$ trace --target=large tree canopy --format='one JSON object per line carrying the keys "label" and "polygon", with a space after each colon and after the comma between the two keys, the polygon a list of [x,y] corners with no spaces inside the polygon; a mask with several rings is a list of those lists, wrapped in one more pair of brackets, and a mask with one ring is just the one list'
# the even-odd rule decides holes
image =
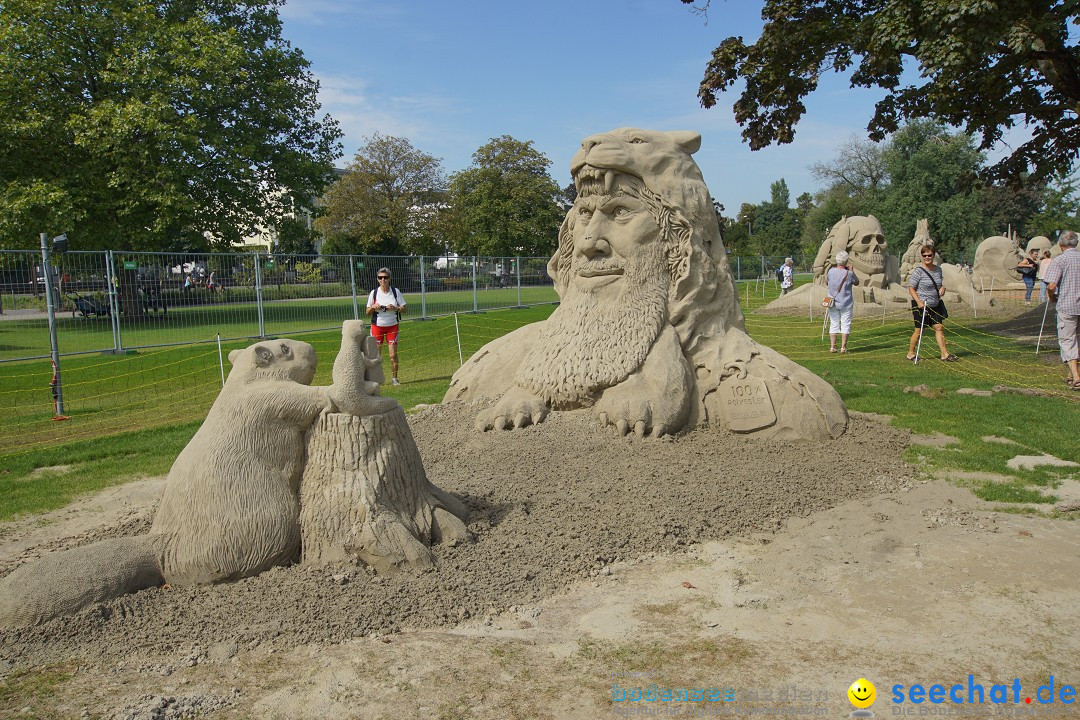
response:
{"label": "large tree canopy", "polygon": [[366,138],[346,172],[330,189],[325,197],[326,207],[324,215],[316,220],[316,227],[329,239],[323,247],[323,253],[398,254],[431,254],[441,247],[435,240],[432,220],[445,192],[446,180],[439,159],[414,147],[408,139],[375,133]]}
{"label": "large tree canopy", "polygon": [[558,204],[564,193],[547,172],[552,161],[533,147],[532,141],[520,141],[508,135],[493,139],[473,153],[473,165],[451,177],[451,204],[457,236],[453,246],[461,253],[494,256],[529,255],[533,256],[550,254],[557,245],[558,231],[565,211]]}
{"label": "large tree canopy", "polygon": [[[981,137],[980,150],[993,148],[1009,128],[1026,124],[1032,137],[987,171],[986,175],[1019,181],[1028,173],[1037,180],[1068,171],[1080,147],[1080,50],[1069,28],[1077,24],[1077,2],[1068,0],[765,0],[762,14],[765,24],[760,39],[748,46],[741,37],[728,37],[715,50],[700,85],[699,96],[705,108],[716,104],[718,94],[742,81],[746,84],[734,106],[735,118],[743,127],[743,136],[752,149],[793,141],[796,125],[806,110],[802,100],[816,88],[823,72],[849,72],[852,86],[879,87],[887,91],[868,124],[869,137],[880,141],[906,118],[931,118]],[[919,79],[907,85],[905,62],[918,65]]]}
{"label": "large tree canopy", "polygon": [[282,38],[278,10],[284,0],[4,0],[0,5],[0,228],[0,244],[9,247],[35,246],[38,232],[68,232],[74,248],[200,249],[214,242],[224,244],[281,221],[291,210],[290,196],[303,202],[320,194],[339,150],[340,131],[333,119],[318,117],[317,84],[302,53]]}
{"label": "large tree canopy", "polygon": [[1053,230],[1068,227],[1077,208],[1071,181],[1057,177],[1054,183],[1027,181],[1022,189],[1005,185],[973,184],[969,181],[985,167],[984,159],[970,136],[924,119],[910,122],[880,144],[854,139],[840,146],[834,161],[814,165],[811,172],[829,185],[817,195],[817,206],[808,212],[803,223],[803,245],[817,247],[830,226],[844,215],[873,214],[879,218],[893,252],[901,252],[913,235],[918,218],[929,218],[931,233],[949,258],[970,257],[976,245],[990,234],[1003,234],[1010,227],[1024,238],[1039,234],[1053,236]]}

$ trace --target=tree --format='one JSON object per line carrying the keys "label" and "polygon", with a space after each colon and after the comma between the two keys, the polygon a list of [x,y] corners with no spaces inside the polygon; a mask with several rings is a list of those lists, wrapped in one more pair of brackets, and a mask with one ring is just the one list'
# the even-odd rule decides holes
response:
{"label": "tree", "polygon": [[279,221],[291,210],[289,197],[312,198],[321,193],[332,161],[340,154],[338,124],[328,117],[318,118],[317,84],[302,53],[282,38],[278,10],[284,0],[160,0],[153,2],[42,0],[5,0],[0,6],[0,153],[0,242],[7,247],[33,246],[38,233],[67,231],[75,248],[123,247],[139,250],[198,250],[214,244],[223,246]]}
{"label": "tree", "polygon": [[800,233],[798,215],[797,211],[789,207],[790,201],[790,191],[785,179],[781,179],[770,185],[771,199],[755,207],[755,224],[754,235],[761,252],[768,255],[786,255],[796,251],[799,245]]}
{"label": "tree", "polygon": [[559,227],[565,212],[557,202],[565,194],[547,172],[552,161],[533,147],[532,141],[521,141],[504,134],[481,147],[472,155],[473,165],[451,177],[451,202],[458,232],[453,245],[459,253],[493,256],[527,255],[532,256],[552,254],[557,244]]}
{"label": "tree", "polygon": [[438,246],[434,239],[431,208],[441,203],[446,183],[440,160],[415,148],[408,139],[374,133],[368,137],[343,175],[332,185],[325,197],[326,211],[316,222],[316,227],[329,239],[323,253],[394,254],[436,254]]}
{"label": "tree", "polygon": [[920,218],[929,218],[931,234],[940,247],[956,250],[973,241],[985,239],[991,230],[981,209],[981,188],[971,185],[985,162],[969,134],[950,132],[947,128],[926,119],[910,122],[891,136],[883,151],[889,182],[887,191],[874,208],[874,214],[880,219],[887,241],[902,251],[914,235],[916,222]]}
{"label": "tree", "polygon": [[304,218],[298,218],[288,217],[279,222],[275,228],[276,234],[273,250],[274,254],[286,256],[311,255],[315,254],[315,243],[318,237],[308,226],[308,221]]}
{"label": "tree", "polygon": [[[870,139],[881,140],[905,119],[931,118],[981,137],[980,150],[992,149],[1009,129],[1022,123],[1033,137],[986,171],[987,176],[1020,181],[1029,170],[1034,181],[1069,170],[1080,146],[1080,50],[1070,29],[1076,20],[1076,3],[1057,0],[1026,0],[1022,2],[988,2],[981,0],[765,0],[762,15],[766,23],[758,40],[748,46],[741,37],[728,37],[715,49],[698,90],[703,107],[715,106],[718,94],[742,81],[746,84],[734,106],[736,119],[743,128],[742,135],[752,149],[793,141],[796,125],[806,110],[801,100],[816,89],[824,71],[849,72],[851,85],[885,89],[868,126]],[[903,85],[905,64],[919,65],[919,80]]]}
{"label": "tree", "polygon": [[883,186],[887,181],[887,170],[884,159],[882,145],[852,136],[847,142],[838,149],[836,159],[828,163],[816,163],[810,166],[810,171],[815,178],[826,183],[831,187],[837,186],[852,197],[869,202],[876,200]]}
{"label": "tree", "polygon": [[1043,235],[1054,240],[1058,231],[1080,227],[1080,200],[1077,196],[1077,189],[1074,176],[1059,177],[1042,189],[1038,211],[1031,216],[1022,231],[1028,237]]}

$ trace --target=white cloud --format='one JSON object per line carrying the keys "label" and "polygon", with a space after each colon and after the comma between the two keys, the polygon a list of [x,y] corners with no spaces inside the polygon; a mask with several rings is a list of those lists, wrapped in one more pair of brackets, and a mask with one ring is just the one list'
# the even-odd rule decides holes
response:
{"label": "white cloud", "polygon": [[318,79],[320,84],[319,99],[323,111],[338,121],[344,134],[343,143],[345,155],[338,163],[349,162],[366,137],[375,132],[407,138],[419,146],[426,140],[441,134],[438,130],[438,117],[453,110],[455,103],[447,97],[432,95],[381,95],[376,84],[365,78],[349,75],[319,74]]}

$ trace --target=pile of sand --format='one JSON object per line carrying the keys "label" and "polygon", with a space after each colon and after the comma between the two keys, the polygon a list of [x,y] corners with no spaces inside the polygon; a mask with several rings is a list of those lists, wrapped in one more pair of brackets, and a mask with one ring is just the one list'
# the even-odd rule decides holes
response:
{"label": "pile of sand", "polygon": [[[909,434],[860,417],[854,417],[845,436],[825,446],[787,443],[737,436],[711,427],[660,440],[622,438],[599,428],[586,413],[556,413],[540,426],[509,432],[478,433],[472,428],[477,405],[456,404],[428,408],[409,419],[431,481],[462,498],[472,512],[473,543],[437,548],[437,568],[427,573],[376,577],[360,567],[279,568],[257,577],[213,587],[153,589],[130,595],[80,615],[0,635],[0,658],[17,666],[61,660],[73,656],[111,661],[136,653],[143,658],[196,658],[203,652],[236,652],[257,647],[287,649],[310,642],[332,642],[409,627],[445,626],[547,597],[579,578],[597,574],[614,561],[677,550],[689,544],[748,532],[778,530],[786,518],[801,517],[852,499],[907,486],[913,470],[899,460]],[[48,544],[51,551],[116,533],[113,527]],[[127,518],[125,530],[140,524]],[[10,556],[0,560],[10,570]]]}

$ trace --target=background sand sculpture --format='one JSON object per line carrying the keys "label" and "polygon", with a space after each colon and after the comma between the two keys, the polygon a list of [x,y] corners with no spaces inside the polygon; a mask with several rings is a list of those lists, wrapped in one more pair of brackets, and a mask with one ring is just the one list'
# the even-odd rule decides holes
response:
{"label": "background sand sculpture", "polygon": [[977,248],[972,273],[972,281],[977,289],[984,292],[989,290],[992,285],[994,289],[1020,289],[1024,287],[1021,276],[1016,270],[1017,265],[1024,256],[1017,241],[1004,236],[992,236],[982,241]]}
{"label": "background sand sculpture", "polygon": [[570,167],[579,195],[560,228],[559,247],[547,266],[562,303],[547,321],[528,326],[483,346],[454,376],[445,400],[496,397],[496,405],[477,414],[479,429],[511,429],[542,422],[551,410],[589,408],[601,424],[614,426],[620,433],[659,436],[702,423],[724,424],[728,429],[790,439],[815,440],[840,436],[847,422],[845,406],[829,384],[748,336],[707,187],[691,155],[700,147],[700,135],[693,132],[659,132],[624,128],[586,138]]}
{"label": "background sand sculpture", "polygon": [[[464,539],[468,533],[453,513],[464,514],[464,507],[429,484],[398,401],[376,395],[382,374],[377,348],[364,335],[363,322],[351,320],[343,326],[343,339],[330,387],[311,387],[317,358],[310,344],[291,340],[264,341],[229,354],[232,371],[203,424],[176,460],[166,481],[162,499],[149,534],[111,539],[56,554],[18,568],[0,583],[0,626],[28,625],[76,612],[119,595],[166,582],[175,585],[205,584],[251,576],[298,557],[302,519],[298,495],[308,445],[308,475],[324,493],[319,504],[311,490],[312,507],[305,510],[309,527],[302,533],[309,538],[348,542],[350,552],[389,567],[405,564],[430,565],[430,558],[414,546],[441,537]],[[347,445],[351,453],[310,452],[333,444]],[[350,421],[367,422],[362,435],[338,436],[351,431]],[[329,496],[333,490],[353,501],[347,505]],[[330,489],[326,475],[345,477]],[[399,461],[387,473],[387,456]]]}
{"label": "background sand sculpture", "polygon": [[[935,263],[941,268],[946,292],[945,299],[947,303],[963,303],[968,305],[977,304],[977,308],[981,310],[989,307],[991,303],[990,295],[981,293],[973,285],[971,276],[963,266],[951,263],[944,263],[939,253],[935,252]],[[900,262],[901,286],[906,288],[910,272],[921,264],[920,249],[926,245],[935,246],[935,241],[931,238],[928,219],[920,219],[917,223],[915,234]]]}
{"label": "background sand sculpture", "polygon": [[895,290],[900,281],[898,260],[886,252],[888,245],[884,238],[880,222],[873,215],[844,217],[833,226],[818,251],[813,266],[816,284],[824,285],[828,270],[835,266],[835,255],[843,249],[849,253],[852,270],[860,280],[860,285],[852,289],[866,298],[875,296],[874,290]]}

